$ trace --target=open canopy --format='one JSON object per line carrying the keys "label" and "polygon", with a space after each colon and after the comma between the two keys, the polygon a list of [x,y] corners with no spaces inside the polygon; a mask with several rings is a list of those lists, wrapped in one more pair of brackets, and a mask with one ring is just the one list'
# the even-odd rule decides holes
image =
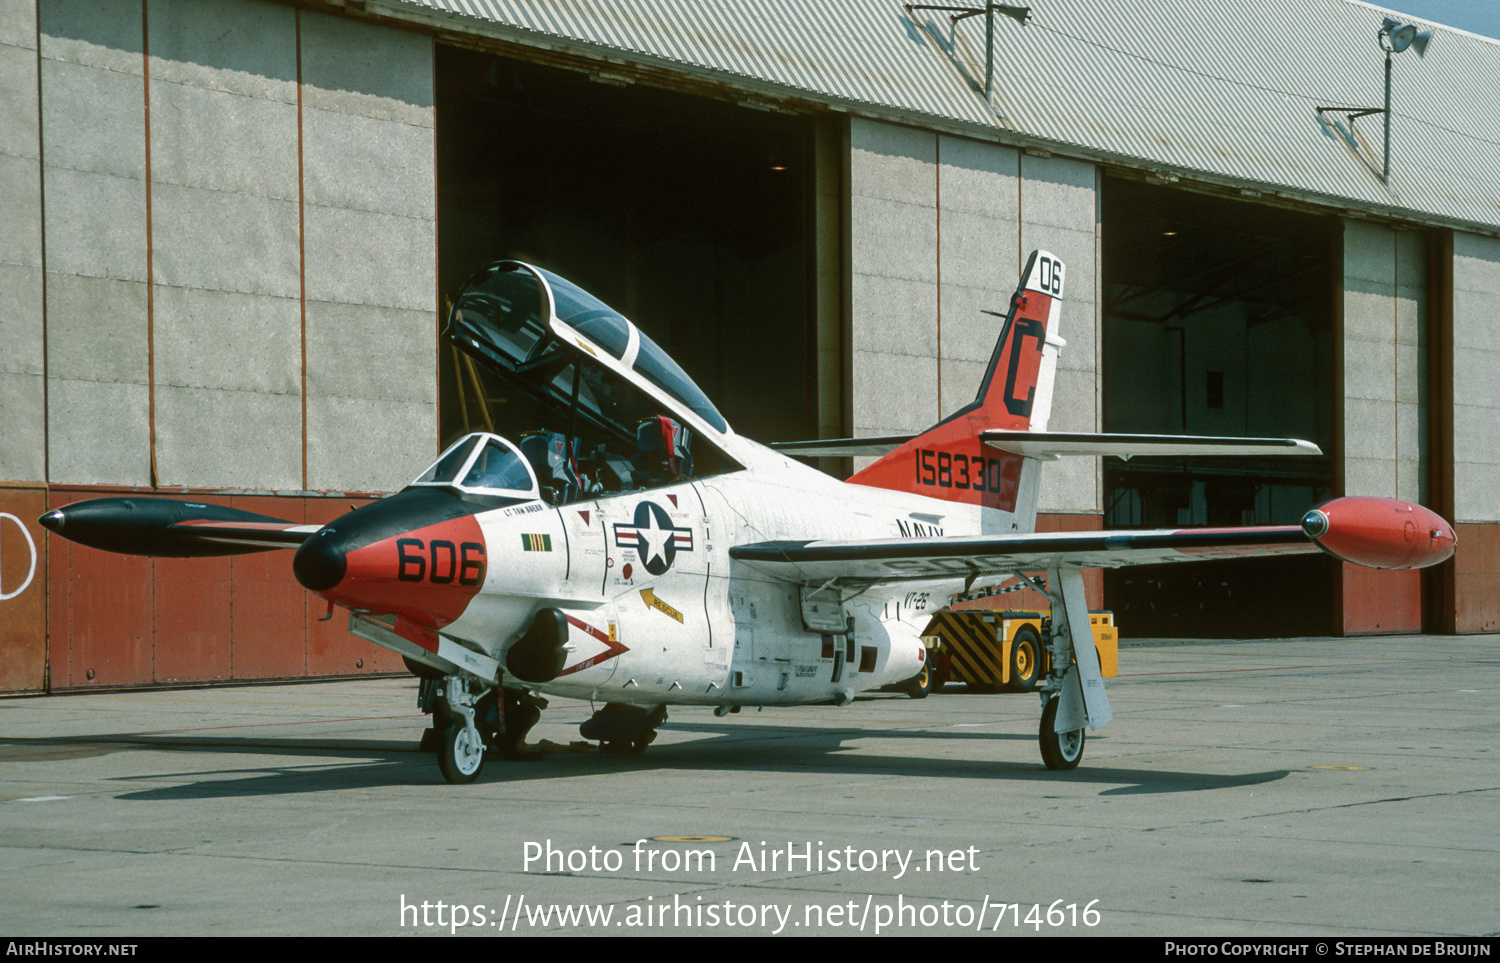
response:
{"label": "open canopy", "polygon": [[445,337],[552,406],[625,438],[632,437],[641,420],[665,413],[695,428],[701,435],[728,434],[728,423],[688,375],[657,345],[628,320],[585,291],[553,273],[514,260],[495,263],[470,278],[454,303]]}

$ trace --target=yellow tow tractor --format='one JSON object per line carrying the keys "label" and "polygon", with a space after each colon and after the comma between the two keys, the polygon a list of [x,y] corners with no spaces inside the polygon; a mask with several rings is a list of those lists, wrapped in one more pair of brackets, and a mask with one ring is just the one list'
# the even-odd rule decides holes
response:
{"label": "yellow tow tractor", "polygon": [[[1050,670],[1050,654],[1045,640],[1050,639],[1051,613],[1032,611],[944,610],[934,613],[922,635],[928,653],[923,672],[906,689],[916,699],[951,681],[962,682],[975,691],[987,693],[1032,691]],[[1116,677],[1118,666],[1118,638],[1111,611],[1090,611],[1090,624],[1103,677]]]}

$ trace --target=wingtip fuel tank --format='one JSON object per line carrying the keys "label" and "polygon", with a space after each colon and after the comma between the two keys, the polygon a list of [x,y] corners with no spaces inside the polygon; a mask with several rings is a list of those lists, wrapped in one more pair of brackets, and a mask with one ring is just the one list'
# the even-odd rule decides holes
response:
{"label": "wingtip fuel tank", "polygon": [[1346,496],[1325,503],[1307,512],[1302,519],[1303,532],[1326,552],[1343,560],[1374,568],[1394,570],[1422,568],[1441,563],[1452,555],[1456,547],[1456,536],[1451,525],[1429,509],[1396,499],[1370,496]]}

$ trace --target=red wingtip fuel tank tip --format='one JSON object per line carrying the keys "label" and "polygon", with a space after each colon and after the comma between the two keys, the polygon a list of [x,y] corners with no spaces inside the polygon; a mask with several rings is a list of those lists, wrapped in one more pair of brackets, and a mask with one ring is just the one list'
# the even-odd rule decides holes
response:
{"label": "red wingtip fuel tank tip", "polygon": [[1443,562],[1453,554],[1457,539],[1451,525],[1429,509],[1396,499],[1370,496],[1348,496],[1327,502],[1306,513],[1302,521],[1304,533],[1328,553],[1346,561],[1374,568],[1395,570],[1423,568]]}

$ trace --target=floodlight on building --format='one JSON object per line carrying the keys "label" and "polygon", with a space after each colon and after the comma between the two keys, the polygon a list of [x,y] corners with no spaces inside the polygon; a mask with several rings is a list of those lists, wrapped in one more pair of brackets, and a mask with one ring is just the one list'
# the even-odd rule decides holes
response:
{"label": "floodlight on building", "polygon": [[1425,55],[1425,49],[1432,36],[1432,31],[1419,31],[1415,24],[1403,24],[1387,16],[1382,23],[1382,28],[1377,37],[1382,49],[1394,53],[1402,52],[1411,46],[1415,46],[1420,57]]}
{"label": "floodlight on building", "polygon": [[1419,30],[1415,24],[1404,23],[1385,16],[1377,36],[1377,44],[1385,55],[1385,99],[1383,108],[1316,107],[1319,116],[1326,112],[1342,113],[1348,116],[1351,124],[1360,117],[1380,113],[1384,115],[1384,160],[1381,179],[1389,186],[1391,163],[1391,133],[1390,128],[1391,100],[1392,55],[1414,47],[1420,57],[1425,57],[1425,52],[1433,34],[1430,30]]}
{"label": "floodlight on building", "polygon": [[1388,185],[1390,180],[1391,124],[1391,98],[1392,54],[1402,52],[1413,46],[1420,57],[1425,57],[1425,51],[1432,35],[1432,31],[1421,31],[1413,24],[1399,22],[1386,16],[1377,35],[1377,44],[1385,53],[1384,153],[1383,179]]}

